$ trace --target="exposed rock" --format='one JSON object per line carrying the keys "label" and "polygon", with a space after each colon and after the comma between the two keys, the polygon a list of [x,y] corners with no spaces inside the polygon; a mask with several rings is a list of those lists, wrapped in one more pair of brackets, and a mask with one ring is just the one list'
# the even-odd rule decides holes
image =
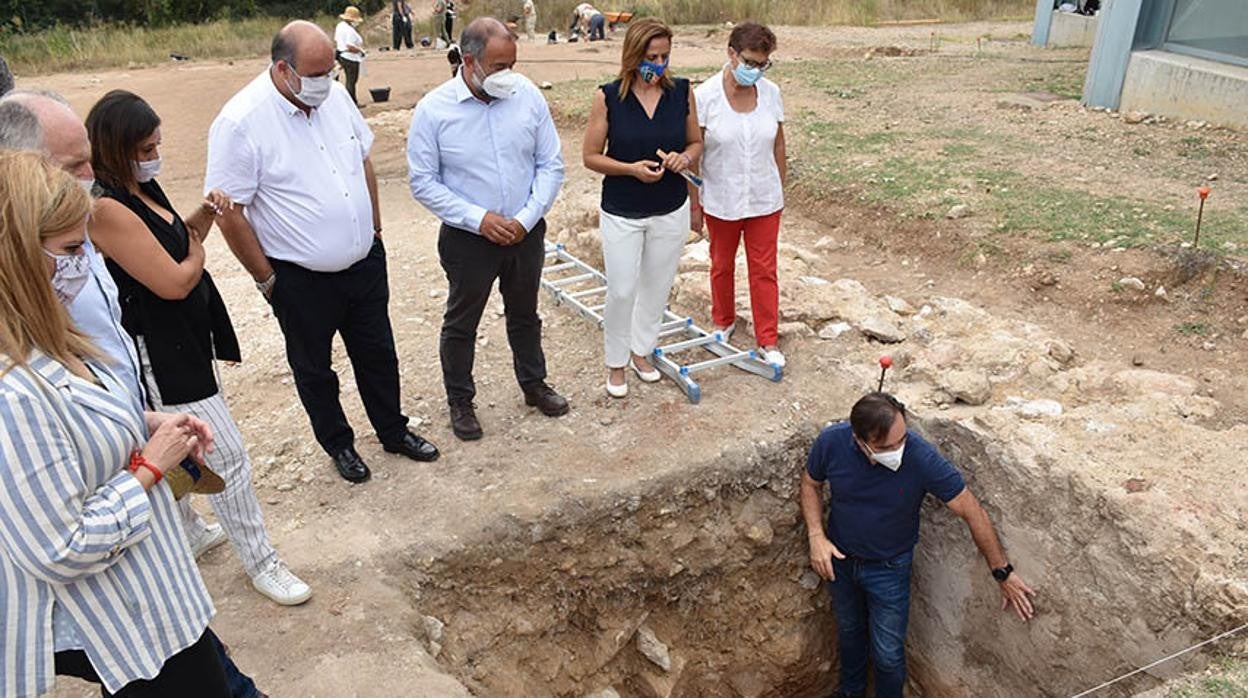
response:
{"label": "exposed rock", "polygon": [[1049,341],[1046,347],[1046,354],[1063,365],[1067,365],[1071,363],[1075,356],[1074,349],[1064,342],[1057,340]]}
{"label": "exposed rock", "polygon": [[638,678],[638,686],[640,695],[646,698],[671,698],[685,666],[685,660],[680,657],[674,657],[671,671],[661,675],[653,672],[643,671]]}
{"label": "exposed rock", "polygon": [[1158,286],[1154,294],[1156,297],[1164,299],[1167,295],[1167,292],[1164,286]]}
{"label": "exposed rock", "polygon": [[916,311],[912,305],[905,300],[901,298],[893,296],[884,296],[884,300],[891,311],[903,316],[910,316],[916,314]]}
{"label": "exposed rock", "polygon": [[758,698],[768,693],[771,687],[766,680],[757,670],[746,670],[733,674],[728,681],[740,698]]}
{"label": "exposed rock", "polygon": [[820,265],[823,261],[822,257],[816,253],[788,243],[780,242],[777,247],[778,255],[799,259],[808,264],[815,265]]}
{"label": "exposed rock", "polygon": [[1013,411],[1026,418],[1057,417],[1063,415],[1063,407],[1059,402],[1049,399],[1026,400],[1022,398],[1010,396],[1007,400],[1005,409]]}
{"label": "exposed rock", "polygon": [[898,343],[904,341],[906,334],[897,323],[885,317],[875,316],[863,321],[859,326],[859,330],[865,335],[884,343]]}
{"label": "exposed rock", "polygon": [[840,279],[830,283],[821,277],[805,276],[798,278],[797,282],[783,285],[781,291],[781,315],[783,320],[804,322],[814,327],[820,327],[828,321],[842,320],[856,326],[873,317],[879,317],[895,324],[900,324],[900,317],[890,310],[884,302],[875,297],[859,282],[849,279]]}
{"label": "exposed rock", "polygon": [[940,387],[956,401],[971,405],[982,405],[990,399],[992,390],[991,384],[985,375],[977,372],[966,370],[953,370],[942,375]]}
{"label": "exposed rock", "polygon": [[815,337],[815,331],[807,324],[800,322],[785,322],[778,325],[777,330],[779,335],[784,338],[798,337],[803,338]]}
{"label": "exposed rock", "polygon": [[612,687],[607,687],[586,695],[586,698],[620,698],[620,694]]}
{"label": "exposed rock", "polygon": [[822,580],[817,573],[809,569],[804,572],[799,580],[799,586],[805,590],[812,591],[818,588]]}
{"label": "exposed rock", "polygon": [[1184,376],[1143,369],[1129,369],[1113,374],[1112,381],[1115,387],[1121,392],[1143,396],[1156,395],[1166,395],[1182,397],[1191,396],[1196,393],[1197,385],[1194,381]]}
{"label": "exposed rock", "polygon": [[947,219],[955,220],[964,218],[970,216],[972,212],[970,206],[966,204],[957,204],[950,208],[946,215]]}
{"label": "exposed rock", "polygon": [[772,543],[774,536],[774,532],[769,522],[764,519],[752,524],[745,529],[745,537],[759,547],[764,548]]}
{"label": "exposed rock", "polygon": [[1134,125],[1143,123],[1149,117],[1148,113],[1140,111],[1131,111],[1124,114],[1122,118],[1123,122],[1125,123]]}
{"label": "exposed rock", "polygon": [[685,246],[679,265],[679,272],[700,271],[709,271],[710,265],[709,240],[703,240]]}
{"label": "exposed rock", "polygon": [[1145,291],[1146,286],[1142,280],[1136,277],[1123,277],[1116,283],[1122,288],[1141,292]]}
{"label": "exposed rock", "polygon": [[657,666],[667,672],[672,669],[672,661],[668,647],[658,639],[653,630],[645,625],[638,627],[637,636],[637,647],[640,653]]}
{"label": "exposed rock", "polygon": [[[826,324],[820,329],[818,334],[819,338],[827,340],[835,340],[847,332],[852,331],[852,326],[845,322],[831,322]],[[1248,338],[1248,331],[1245,331],[1245,338]]]}
{"label": "exposed rock", "polygon": [[835,240],[830,236],[821,236],[814,246],[815,251],[825,251],[831,249],[835,244]]}

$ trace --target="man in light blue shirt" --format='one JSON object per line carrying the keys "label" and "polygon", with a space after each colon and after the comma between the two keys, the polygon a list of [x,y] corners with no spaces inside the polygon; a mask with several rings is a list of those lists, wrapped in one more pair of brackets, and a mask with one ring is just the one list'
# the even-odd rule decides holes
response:
{"label": "man in light blue shirt", "polygon": [[567,413],[569,403],[547,384],[537,299],[545,256],[545,215],[552,207],[564,179],[559,137],[543,95],[529,80],[511,71],[516,61],[516,40],[500,21],[486,17],[471,22],[460,38],[464,61],[457,75],[422,98],[415,110],[408,139],[408,158],[412,195],[442,221],[438,245],[439,256],[450,286],[440,339],[440,353],[453,430],[462,441],[480,439],[483,433],[474,411],[475,387],[472,376],[477,329],[495,279],[504,298],[509,343],[513,352],[516,375],[527,404],[552,417]]}

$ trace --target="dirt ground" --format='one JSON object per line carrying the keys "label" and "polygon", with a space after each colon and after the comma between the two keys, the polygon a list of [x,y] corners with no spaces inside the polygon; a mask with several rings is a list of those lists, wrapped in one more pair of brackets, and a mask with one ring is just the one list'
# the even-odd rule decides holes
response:
{"label": "dirt ground", "polygon": [[[1248,347],[1248,287],[1236,249],[1248,249],[1248,230],[1237,227],[1248,196],[1244,134],[1205,126],[1165,123],[1128,124],[1113,115],[1082,109],[1071,99],[1046,100],[1080,82],[1085,51],[1039,51],[1026,45],[1027,24],[983,23],[932,27],[781,29],[778,78],[787,98],[790,153],[800,190],[792,192],[782,239],[799,250],[818,250],[818,276],[855,278],[875,294],[892,294],[919,306],[936,296],[964,298],[1004,322],[1030,322],[1065,341],[1083,361],[1188,376],[1193,394],[1220,406],[1200,416],[1203,439],[1242,439],[1248,376],[1239,365]],[[243,365],[223,369],[226,392],[255,462],[255,481],[276,548],[315,591],[311,603],[296,609],[280,609],[254,593],[228,547],[209,554],[200,564],[219,611],[213,627],[270,696],[460,696],[464,689],[429,657],[416,631],[420,617],[405,594],[399,557],[429,559],[489,537],[492,520],[535,515],[560,503],[597,497],[681,472],[691,458],[719,456],[735,445],[776,442],[800,425],[839,419],[870,378],[870,356],[884,350],[862,338],[849,348],[788,326],[783,344],[791,364],[778,385],[727,369],[705,379],[703,403],[691,406],[672,385],[638,386],[626,402],[605,398],[598,332],[567,309],[544,305],[545,343],[552,383],[572,401],[572,414],[554,421],[524,407],[512,376],[499,301],[485,314],[477,356],[478,402],[486,439],[463,445],[450,434],[440,380],[437,337],[446,285],[436,258],[436,222],[407,192],[403,147],[409,106],[450,75],[441,51],[372,54],[360,87],[392,86],[391,102],[364,107],[378,137],[374,150],[390,269],[391,311],[402,369],[403,402],[416,428],[444,449],[439,463],[420,466],[382,452],[367,426],[341,346],[336,354],[345,405],[375,479],[362,487],[342,483],[314,442],[286,366],[278,326],[218,234],[209,240],[209,262],[245,348]],[[164,186],[177,206],[189,209],[200,192],[208,127],[221,105],[268,63],[260,58],[225,63],[187,63],[126,71],[47,75],[20,85],[58,90],[83,114],[106,90],[122,86],[148,98],[163,119]],[[519,69],[537,82],[547,81],[563,138],[568,182],[550,218],[552,239],[593,231],[599,182],[580,165],[581,123],[592,86],[614,72],[620,43],[593,45],[521,45]],[[1243,470],[1189,469],[1182,454],[1205,444],[1181,442],[1175,454],[1162,453],[1137,468],[1176,497],[1175,509],[1197,518],[1235,551],[1226,558],[1245,565]],[[1092,199],[1127,201],[1126,227],[1089,238],[1037,234],[1048,219],[1018,222],[1013,201],[999,193],[1018,182],[1074,188]],[[1225,214],[1211,258],[1188,259],[1176,244],[1178,231],[1140,223],[1190,208],[1194,187],[1212,181]],[[722,29],[680,30],[673,61],[677,72],[706,77],[724,61]],[[1105,491],[1118,490],[1128,473],[1117,470],[1091,475]],[[930,169],[931,179],[898,191],[889,186]],[[58,683],[57,696],[93,695],[68,680]],[[956,203],[968,203],[973,215],[950,221],[944,212]],[[1142,279],[1144,292],[1119,283],[1125,276]],[[944,152],[952,165],[932,169]],[[933,398],[931,411],[950,407]]]}

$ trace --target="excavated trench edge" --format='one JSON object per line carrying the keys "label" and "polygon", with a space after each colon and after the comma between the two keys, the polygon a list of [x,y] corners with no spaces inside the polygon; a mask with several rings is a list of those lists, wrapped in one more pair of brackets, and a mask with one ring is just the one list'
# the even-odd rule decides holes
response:
{"label": "excavated trench edge", "polygon": [[[586,696],[610,686],[624,696],[827,696],[835,680],[835,624],[825,592],[808,568],[805,531],[796,506],[797,478],[817,428],[806,424],[780,443],[755,443],[622,492],[585,500],[565,499],[535,518],[499,517],[472,542],[429,559],[425,551],[411,550],[395,565],[420,620],[415,625],[442,666],[480,696]],[[956,462],[1001,529],[1015,563],[1038,582],[1040,616],[1027,626],[998,611],[999,597],[961,521],[929,501],[916,558],[909,637],[910,696],[1070,695],[1113,674],[1163,640],[1172,643],[1215,629],[1219,620],[1196,595],[1190,571],[1150,559],[1148,543],[1135,516],[1035,453],[1016,453],[971,422],[917,418],[912,422]],[[1105,695],[1128,695],[1157,685],[1158,679],[1144,674]],[[666,649],[666,670],[662,651],[642,655],[638,636],[652,633]]]}

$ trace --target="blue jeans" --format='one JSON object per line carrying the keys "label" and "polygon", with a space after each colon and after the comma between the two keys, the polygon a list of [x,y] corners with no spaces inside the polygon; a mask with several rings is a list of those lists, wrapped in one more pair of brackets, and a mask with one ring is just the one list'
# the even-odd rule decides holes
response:
{"label": "blue jeans", "polygon": [[853,559],[832,560],[835,579],[830,585],[838,627],[838,649],[841,662],[839,695],[864,696],[866,691],[868,656],[874,662],[876,698],[900,698],[906,681],[905,643],[910,599],[910,582],[913,551],[885,561],[869,561]]}

